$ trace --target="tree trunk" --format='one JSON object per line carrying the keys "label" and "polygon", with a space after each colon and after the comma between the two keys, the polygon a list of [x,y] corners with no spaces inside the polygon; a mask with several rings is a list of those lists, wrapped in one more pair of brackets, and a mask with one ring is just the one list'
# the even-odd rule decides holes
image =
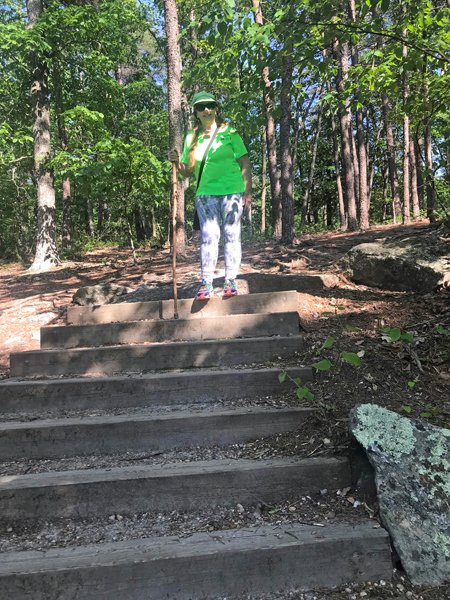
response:
{"label": "tree trunk", "polygon": [[335,52],[338,69],[338,74],[336,79],[337,89],[340,96],[340,123],[342,146],[343,162],[345,178],[344,179],[344,187],[347,200],[347,209],[348,231],[356,231],[358,227],[356,209],[355,186],[355,178],[352,148],[352,142],[350,138],[351,115],[350,110],[350,101],[345,88],[345,84],[349,67],[348,62],[348,43],[344,42],[341,46],[335,48]]}
{"label": "tree trunk", "polygon": [[424,165],[422,152],[423,142],[422,138],[420,138],[414,142],[415,144],[416,167],[417,169],[417,182],[419,201],[419,206],[421,210],[424,208],[424,184],[423,173]]}
{"label": "tree trunk", "polygon": [[[406,104],[410,93],[409,80],[409,73],[405,70],[403,74],[403,103],[404,107],[403,132],[403,203],[402,212],[403,224],[406,225],[410,223],[410,190],[409,185],[410,155],[410,135],[409,116],[406,111]],[[407,46],[403,44],[402,51],[403,64],[407,59]],[[402,8],[403,15],[406,15],[407,9],[406,4],[403,3]],[[406,38],[408,34],[408,30],[406,28],[403,32],[403,37]]]}
{"label": "tree trunk", "polygon": [[[264,87],[263,97],[264,109],[266,117],[267,126],[266,130],[268,154],[268,165],[271,193],[272,209],[273,237],[280,240],[282,233],[282,215],[281,192],[280,180],[277,165],[276,136],[276,130],[272,112],[273,110],[273,104],[270,95],[270,86],[269,69],[267,65],[263,68],[262,79]],[[254,9],[254,21],[262,26],[263,18],[259,0],[252,0],[252,4]]]}
{"label": "tree trunk", "polygon": [[86,211],[88,230],[89,234],[91,238],[95,238],[95,232],[93,218],[93,213],[91,200],[88,196],[86,199]]}
{"label": "tree trunk", "polygon": [[98,208],[97,229],[97,234],[100,235],[102,231],[103,226],[103,222],[104,212],[106,208],[106,204],[103,200],[99,200],[98,203]]}
{"label": "tree trunk", "polygon": [[417,170],[415,149],[414,140],[410,138],[410,153],[409,153],[411,173],[411,190],[413,210],[413,219],[415,220],[420,217],[420,208],[418,190],[418,185]]}
{"label": "tree trunk", "polygon": [[[53,75],[55,103],[57,118],[58,134],[61,148],[64,152],[68,151],[67,133],[62,116],[64,111],[60,72],[60,67],[58,59],[54,56],[53,65]],[[69,177],[63,177],[62,183],[63,203],[62,238],[62,247],[68,249],[72,248],[72,228],[71,205],[71,187]],[[67,166],[65,164],[63,168]]]}
{"label": "tree trunk", "polygon": [[262,177],[261,200],[261,234],[265,235],[266,225],[265,221],[266,201],[267,177],[267,160],[266,156],[267,148],[267,140],[266,129],[267,128],[263,127],[262,138]]}
{"label": "tree trunk", "polygon": [[[340,228],[342,231],[346,231],[348,226],[346,215],[340,169],[340,161],[339,150],[336,127],[334,111],[330,106],[330,118],[333,142],[334,162],[336,177],[336,182],[338,197],[338,208],[339,212]],[[327,92],[331,94],[331,82],[327,80]]]}
{"label": "tree trunk", "polygon": [[387,154],[390,180],[393,204],[394,218],[394,223],[400,215],[402,210],[399,192],[399,187],[397,170],[396,165],[395,148],[392,124],[389,117],[390,109],[388,96],[383,93],[382,96],[382,109],[384,118],[387,149]]}
{"label": "tree trunk", "polygon": [[155,208],[152,206],[150,210],[151,211],[152,221],[152,236],[153,238],[157,238],[157,222],[156,217]]}
{"label": "tree trunk", "polygon": [[[37,272],[46,271],[52,267],[58,265],[59,261],[56,244],[55,195],[53,175],[50,169],[46,165],[51,153],[50,126],[50,116],[48,90],[48,67],[45,61],[34,51],[30,51],[30,58],[31,73],[32,81],[30,95],[33,119],[34,157],[35,176],[37,183],[37,234],[35,258],[29,270]],[[28,19],[27,28],[32,28],[43,11],[43,0],[27,0],[27,11]]]}
{"label": "tree trunk", "polygon": [[[167,43],[167,75],[169,130],[170,147],[177,150],[181,157],[183,142],[183,120],[180,83],[181,81],[181,70],[182,66],[180,48],[177,41],[179,33],[178,14],[176,0],[164,0],[164,7],[165,27]],[[185,216],[184,186],[179,185],[177,196],[176,233],[176,240],[177,252],[185,253],[186,249]]]}
{"label": "tree trunk", "polygon": [[281,168],[282,210],[282,241],[286,244],[292,244],[295,236],[293,191],[293,172],[291,150],[291,92],[293,68],[293,62],[292,53],[293,47],[291,42],[286,42],[284,49],[284,54],[282,58],[283,68],[280,101],[282,113],[280,121],[280,146]]}
{"label": "tree trunk", "polygon": [[[372,159],[372,162],[370,166],[369,184],[368,197],[368,203],[370,208],[371,197],[372,195],[374,176],[376,160],[376,153],[380,136],[383,128],[381,125],[378,129],[375,141],[374,150],[374,155]],[[367,154],[368,156],[368,151]]]}
{"label": "tree trunk", "polygon": [[433,165],[432,156],[432,148],[431,125],[431,119],[428,119],[426,124],[424,133],[426,169],[427,169],[426,182],[427,213],[427,217],[431,223],[436,222],[436,203],[434,185]]}
{"label": "tree trunk", "polygon": [[309,176],[306,190],[304,195],[302,209],[301,220],[301,224],[304,225],[306,217],[308,210],[310,197],[314,179],[315,165],[317,153],[318,144],[321,128],[323,109],[323,104],[320,100],[319,104],[318,113],[317,126],[314,138],[311,160]]}

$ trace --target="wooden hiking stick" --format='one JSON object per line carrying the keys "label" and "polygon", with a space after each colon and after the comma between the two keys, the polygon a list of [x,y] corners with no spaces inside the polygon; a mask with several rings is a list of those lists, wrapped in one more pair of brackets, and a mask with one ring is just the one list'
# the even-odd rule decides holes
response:
{"label": "wooden hiking stick", "polygon": [[178,319],[177,300],[177,290],[176,267],[176,224],[177,202],[177,173],[176,164],[172,162],[172,191],[173,189],[172,198],[172,216],[173,238],[173,274],[174,296],[174,319]]}

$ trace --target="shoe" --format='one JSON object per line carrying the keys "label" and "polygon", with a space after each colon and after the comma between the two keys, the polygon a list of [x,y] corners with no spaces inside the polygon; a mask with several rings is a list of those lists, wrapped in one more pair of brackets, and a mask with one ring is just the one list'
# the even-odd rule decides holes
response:
{"label": "shoe", "polygon": [[236,285],[236,283],[234,279],[227,279],[229,280],[225,280],[223,288],[223,297],[235,296],[238,295],[238,291]]}
{"label": "shoe", "polygon": [[196,298],[198,300],[208,299],[214,295],[214,291],[213,288],[212,283],[205,280],[204,279],[200,288],[197,293]]}

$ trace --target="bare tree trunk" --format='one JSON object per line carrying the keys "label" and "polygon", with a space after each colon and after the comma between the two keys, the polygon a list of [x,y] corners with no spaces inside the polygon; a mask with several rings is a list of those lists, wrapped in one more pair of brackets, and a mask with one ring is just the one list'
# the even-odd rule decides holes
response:
{"label": "bare tree trunk", "polygon": [[92,204],[90,198],[88,197],[90,196],[86,197],[86,214],[87,218],[88,230],[90,237],[93,238],[95,237],[95,232],[93,219],[93,215]]}
{"label": "bare tree trunk", "polygon": [[417,170],[415,150],[414,140],[410,138],[410,149],[409,156],[410,160],[411,176],[411,191],[413,210],[412,208],[413,216],[414,221],[420,217],[420,208],[418,190]]}
{"label": "bare tree trunk", "polygon": [[387,162],[386,163],[383,172],[383,190],[382,194],[383,202],[383,206],[382,218],[381,220],[383,224],[386,218],[387,198],[388,184],[389,172],[389,168]]}
{"label": "bare tree trunk", "polygon": [[[51,154],[49,98],[48,93],[48,65],[37,52],[32,50],[30,54],[30,59],[32,82],[30,93],[33,117],[34,159],[34,165],[37,184],[37,234],[35,258],[29,270],[37,272],[46,271],[52,267],[58,265],[59,261],[56,244],[55,195],[53,175],[50,169],[46,166]],[[28,19],[27,28],[32,28],[43,12],[43,0],[27,0],[27,11]]]}
{"label": "bare tree trunk", "polygon": [[[340,161],[339,150],[334,111],[330,106],[330,119],[332,132],[334,156],[334,162],[336,177],[336,183],[338,195],[338,204],[340,227],[342,231],[346,231],[348,226],[346,215],[340,169]],[[331,82],[327,80],[327,92],[331,93]]]}
{"label": "bare tree trunk", "polygon": [[101,234],[103,226],[103,222],[104,212],[106,208],[106,204],[103,200],[99,200],[98,203],[98,209],[97,230],[97,235]]}
{"label": "bare tree trunk", "polygon": [[378,145],[379,139],[383,128],[381,125],[378,129],[375,142],[374,150],[374,154],[370,168],[369,182],[368,199],[369,206],[370,208],[370,204],[373,187],[374,176],[376,160],[376,152]]}
{"label": "bare tree trunk", "polygon": [[424,164],[422,152],[423,144],[422,138],[415,141],[415,154],[416,158],[417,178],[417,182],[419,201],[419,206],[421,210],[424,208],[424,181],[423,176]]}
{"label": "bare tree trunk", "polygon": [[291,41],[285,42],[284,53],[282,60],[283,66],[282,83],[280,99],[282,112],[280,122],[280,144],[281,166],[282,213],[282,239],[284,244],[292,244],[295,236],[294,213],[293,186],[293,171],[291,151],[291,94],[293,67],[293,60],[292,56],[293,46]]}
{"label": "bare tree trunk", "polygon": [[310,196],[313,185],[316,159],[317,153],[318,144],[321,128],[322,119],[323,111],[323,106],[322,102],[319,102],[317,125],[313,144],[311,160],[309,176],[306,190],[304,196],[303,200],[301,220],[301,224],[304,225],[306,219],[306,215],[308,211]]}
{"label": "bare tree trunk", "polygon": [[153,238],[157,238],[157,223],[155,209],[153,205],[150,210],[152,218],[152,236]]}
{"label": "bare tree trunk", "polygon": [[266,129],[267,128],[263,127],[262,136],[262,178],[261,201],[261,234],[264,235],[266,228],[265,216],[266,206],[266,200],[267,178],[267,160],[266,156],[267,148],[267,140]]}
{"label": "bare tree trunk", "polygon": [[[270,90],[269,67],[265,66],[262,74],[262,78],[265,89],[263,95],[264,109],[266,117],[267,127],[266,133],[267,137],[268,157],[268,165],[271,193],[272,209],[273,237],[280,240],[282,233],[282,215],[281,192],[280,180],[277,167],[276,136],[276,130],[272,112],[273,110],[273,104],[270,95]],[[263,17],[259,0],[252,0],[252,4],[254,9],[254,19],[256,23],[263,25]]]}
{"label": "bare tree trunk", "polygon": [[[404,109],[403,138],[403,205],[402,210],[403,224],[408,225],[410,222],[410,191],[409,187],[410,147],[410,140],[409,117],[406,111],[406,104],[410,93],[409,78],[409,73],[405,70],[403,74],[403,99]],[[406,63],[408,50],[406,45],[403,45],[402,50],[402,54],[403,62]],[[407,8],[404,2],[401,9],[404,16],[407,12]],[[408,29],[404,29],[402,34],[405,39],[408,35]]]}
{"label": "bare tree trunk", "polygon": [[393,203],[394,223],[401,214],[401,204],[399,192],[398,174],[397,173],[395,153],[395,148],[392,124],[389,117],[390,109],[388,96],[383,93],[382,96],[382,109],[385,123],[385,127],[389,173]]}
{"label": "bare tree trunk", "polygon": [[335,48],[338,70],[338,74],[336,80],[338,92],[341,97],[340,108],[340,123],[342,146],[343,162],[345,178],[344,179],[347,204],[348,231],[356,231],[358,227],[356,209],[355,186],[355,178],[352,147],[352,142],[350,138],[351,115],[350,110],[350,101],[345,88],[345,84],[349,67],[348,62],[348,43],[344,42],[341,46]]}
{"label": "bare tree trunk", "polygon": [[[55,55],[53,62],[53,70],[54,92],[57,118],[58,132],[61,148],[64,152],[68,152],[68,147],[67,134],[62,115],[64,111],[59,62]],[[71,187],[69,177],[63,177],[62,183],[63,201],[62,241],[62,247],[68,249],[72,248],[72,229],[71,206]]]}
{"label": "bare tree trunk", "polygon": [[[169,131],[170,147],[177,150],[181,157],[183,143],[183,120],[181,96],[181,70],[182,66],[180,48],[178,44],[179,27],[176,0],[164,0],[164,7],[165,27],[167,43],[167,64],[168,98]],[[184,186],[179,184],[177,198],[176,233],[176,238],[177,252],[185,253],[186,249],[185,214]]]}

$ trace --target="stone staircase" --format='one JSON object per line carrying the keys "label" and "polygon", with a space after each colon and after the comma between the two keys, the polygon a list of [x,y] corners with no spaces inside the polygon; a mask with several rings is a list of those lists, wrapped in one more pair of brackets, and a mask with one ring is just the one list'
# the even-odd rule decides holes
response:
{"label": "stone staircase", "polygon": [[[275,357],[288,358],[301,349],[297,293],[288,291],[198,301],[182,299],[178,306],[179,320],[173,320],[173,302],[166,301],[68,309],[68,326],[41,329],[41,350],[11,355],[11,380],[0,383],[0,457],[12,473],[0,478],[0,529],[3,537],[14,536],[15,527],[30,525],[29,550],[3,552],[0,564],[0,598],[16,600],[144,600],[220,598],[293,589],[307,590],[389,578],[392,570],[388,536],[383,529],[373,527],[373,521],[354,526],[339,524],[318,527],[295,522],[282,525],[263,525],[178,536],[155,535],[143,537],[130,526],[127,539],[87,544],[55,542],[56,547],[39,548],[40,528],[86,520],[129,518],[131,523],[150,512],[168,516],[182,512],[188,520],[199,511],[216,511],[244,505],[271,504],[315,495],[325,487],[330,493],[353,484],[347,457],[242,459],[223,458],[184,460],[173,453],[182,448],[227,447],[295,430],[314,416],[311,408],[238,405],[242,398],[280,395],[279,369],[265,365]],[[310,368],[292,367],[287,372],[303,381],[313,378]],[[63,465],[77,457],[77,469],[66,470]],[[27,473],[13,469],[29,460]],[[142,452],[148,462],[128,460]],[[87,469],[82,460],[91,461]]]}

